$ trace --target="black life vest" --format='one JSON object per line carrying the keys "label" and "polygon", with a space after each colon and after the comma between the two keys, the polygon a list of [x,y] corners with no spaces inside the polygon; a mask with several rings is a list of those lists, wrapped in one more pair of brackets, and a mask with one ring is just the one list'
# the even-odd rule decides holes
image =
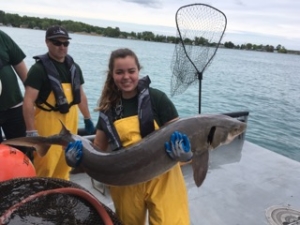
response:
{"label": "black life vest", "polygon": [[[138,85],[138,114],[141,137],[145,137],[146,136],[155,130],[154,123],[154,119],[149,91],[149,86],[151,82],[150,78],[147,75],[139,80]],[[110,147],[113,151],[118,150],[123,147],[119,136],[113,124],[114,120],[113,113],[112,109],[105,112],[100,112],[99,119],[104,132],[108,138]]]}
{"label": "black life vest", "polygon": [[[49,57],[47,53],[43,55],[36,56],[32,57],[37,61],[41,61],[46,70],[51,86],[53,92],[56,100],[56,104],[57,105],[53,106],[44,100],[37,99],[36,106],[41,109],[47,111],[58,111],[63,114],[68,113],[69,109],[72,105],[79,104],[81,100],[80,91],[80,75],[76,68],[73,58],[69,54],[65,58],[65,62],[69,69],[71,77],[71,83],[73,96],[73,100],[69,105],[62,88],[61,81],[59,74],[53,63]],[[42,104],[48,105],[49,109],[42,107]]]}

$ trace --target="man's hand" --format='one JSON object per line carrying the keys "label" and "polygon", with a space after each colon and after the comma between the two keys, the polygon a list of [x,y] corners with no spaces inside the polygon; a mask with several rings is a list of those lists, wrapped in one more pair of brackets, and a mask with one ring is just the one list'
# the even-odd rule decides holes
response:
{"label": "man's hand", "polygon": [[190,142],[187,136],[177,131],[176,131],[171,135],[170,140],[170,141],[165,143],[165,149],[167,153],[172,159],[182,162],[186,162],[192,159],[193,154],[191,150]]}
{"label": "man's hand", "polygon": [[95,133],[95,128],[93,123],[91,119],[89,118],[85,119],[84,118],[85,130],[89,136],[90,135],[91,135]]}

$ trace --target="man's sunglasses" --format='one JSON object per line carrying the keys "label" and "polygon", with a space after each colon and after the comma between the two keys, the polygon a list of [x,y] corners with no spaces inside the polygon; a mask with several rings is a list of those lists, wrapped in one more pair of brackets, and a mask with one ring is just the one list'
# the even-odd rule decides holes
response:
{"label": "man's sunglasses", "polygon": [[64,45],[62,46],[67,47],[69,47],[67,46],[71,43],[68,41],[63,42],[56,40],[49,40],[51,41],[53,45],[58,46]]}

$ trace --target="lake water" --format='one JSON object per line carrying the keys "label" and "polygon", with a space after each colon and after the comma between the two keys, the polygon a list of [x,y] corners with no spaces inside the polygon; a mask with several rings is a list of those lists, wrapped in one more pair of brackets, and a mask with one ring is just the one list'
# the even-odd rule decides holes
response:
{"label": "lake water", "polygon": [[[300,55],[295,55],[223,49],[219,49],[212,63],[204,73],[202,84],[202,113],[223,113],[241,111],[250,111],[246,136],[247,140],[300,162],[300,93],[300,81],[299,77],[300,65]],[[69,48],[69,53],[82,68],[85,79],[84,87],[89,101],[89,105],[94,123],[97,123],[97,113],[92,111],[95,108],[105,80],[108,61],[111,51],[121,47],[130,48],[136,52],[142,65],[141,76],[149,75],[152,81],[152,86],[162,90],[169,96],[176,106],[181,117],[191,116],[198,113],[198,102],[199,90],[197,82],[181,95],[173,97],[170,96],[171,64],[174,48],[174,44],[148,42],[142,41],[109,38],[76,34],[71,34],[72,39]],[[32,56],[44,53],[48,50],[44,42],[45,31],[16,28],[0,27],[5,32],[11,36],[20,46],[27,56],[25,60],[28,68],[34,63]],[[83,125],[81,116],[80,125]]]}

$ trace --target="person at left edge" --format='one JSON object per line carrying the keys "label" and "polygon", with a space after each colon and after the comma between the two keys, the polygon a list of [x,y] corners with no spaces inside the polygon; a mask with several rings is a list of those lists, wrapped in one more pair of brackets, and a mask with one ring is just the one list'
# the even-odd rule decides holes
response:
{"label": "person at left edge", "polygon": [[[34,56],[36,63],[29,69],[28,76],[25,82],[25,90],[23,112],[25,120],[27,136],[48,136],[58,134],[62,127],[60,121],[73,133],[77,133],[78,127],[78,107],[84,118],[85,128],[88,134],[93,134],[95,130],[93,122],[91,121],[87,98],[82,87],[84,80],[80,66],[74,62],[71,56],[67,54],[70,38],[67,30],[60,26],[52,26],[47,29],[46,33],[45,42],[48,48],[48,52],[42,55]],[[52,145],[45,157],[40,157],[34,151],[34,165],[36,169],[37,176],[52,177],[69,180],[69,173],[71,169],[66,163],[62,146]]]}
{"label": "person at left edge", "polygon": [[[22,110],[23,98],[20,87],[18,83],[17,75],[23,83],[26,79],[27,73],[27,68],[24,59],[26,56],[22,50],[10,36],[1,30],[0,31],[0,80],[1,84],[0,97],[0,143],[3,141],[2,136],[1,127],[3,131],[6,139],[8,139],[20,137],[24,137],[26,129],[23,117]],[[25,153],[25,149],[19,148],[21,150]]]}

